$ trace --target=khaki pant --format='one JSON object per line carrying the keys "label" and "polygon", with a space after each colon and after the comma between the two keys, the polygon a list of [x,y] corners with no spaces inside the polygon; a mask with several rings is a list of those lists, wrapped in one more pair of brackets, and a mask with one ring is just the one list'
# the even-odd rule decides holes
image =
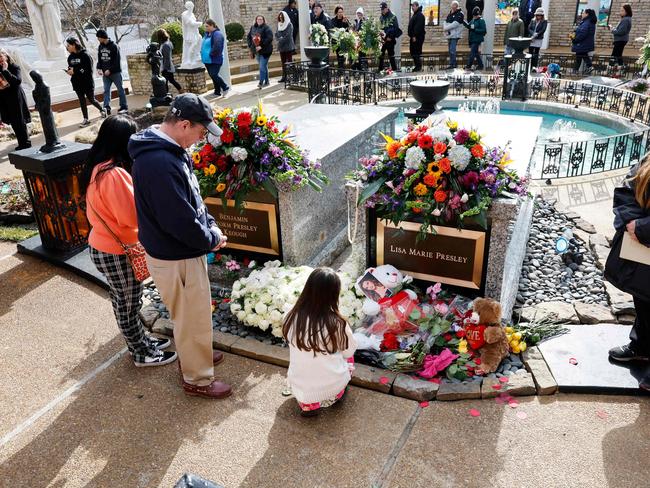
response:
{"label": "khaki pant", "polygon": [[170,312],[170,317],[174,325],[174,338],[185,382],[200,386],[209,385],[214,379],[212,337],[212,318],[210,285],[207,270],[207,262],[205,256],[190,259],[170,261],[157,259],[147,254],[146,258],[149,271],[160,293],[162,299]]}

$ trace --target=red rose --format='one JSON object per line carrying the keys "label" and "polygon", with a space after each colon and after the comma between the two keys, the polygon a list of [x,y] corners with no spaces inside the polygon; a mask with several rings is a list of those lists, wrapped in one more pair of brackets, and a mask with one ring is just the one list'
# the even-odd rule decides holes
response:
{"label": "red rose", "polygon": [[222,301],[222,303],[227,303],[231,302],[231,299],[229,298],[224,298]]}
{"label": "red rose", "polygon": [[470,366],[466,366],[468,372],[470,372],[474,371],[474,367]]}
{"label": "red rose", "polygon": [[476,358],[474,361],[474,362],[476,365],[480,365],[482,362],[480,358]]}
{"label": "red rose", "polygon": [[459,338],[463,338],[466,335],[464,330],[462,329],[456,332],[456,336]]}
{"label": "red rose", "polygon": [[446,342],[448,342],[452,340],[452,338],[451,334],[448,333],[443,336]]}
{"label": "red rose", "polygon": [[239,127],[239,135],[241,139],[247,139],[250,135],[250,127],[248,126],[242,126],[244,127]]}
{"label": "red rose", "polygon": [[227,159],[226,157],[222,155],[217,159],[216,164],[217,167],[220,172],[225,172],[227,169]]}
{"label": "red rose", "polygon": [[447,194],[446,192],[441,190],[437,190],[434,194],[434,198],[436,202],[440,203],[444,202],[447,198]]}
{"label": "red rose", "polygon": [[427,134],[422,134],[417,139],[419,147],[423,149],[431,149],[433,146],[433,141],[432,137]]}
{"label": "red rose", "polygon": [[221,261],[222,257],[222,255],[220,254],[216,254],[215,257],[215,261]]}
{"label": "red rose", "polygon": [[392,333],[388,332],[385,333],[382,341],[380,345],[380,350],[384,352],[389,351],[393,351],[399,349],[399,342],[396,335]]}
{"label": "red rose", "polygon": [[423,179],[424,184],[428,186],[428,187],[432,187],[436,186],[438,182],[438,178],[435,174],[431,173],[428,173]]}
{"label": "red rose", "polygon": [[247,267],[250,263],[250,259],[248,258],[244,258],[243,261],[243,265]]}
{"label": "red rose", "polygon": [[437,142],[434,146],[434,153],[437,154],[442,154],[447,150],[447,146],[445,143],[441,142]]}

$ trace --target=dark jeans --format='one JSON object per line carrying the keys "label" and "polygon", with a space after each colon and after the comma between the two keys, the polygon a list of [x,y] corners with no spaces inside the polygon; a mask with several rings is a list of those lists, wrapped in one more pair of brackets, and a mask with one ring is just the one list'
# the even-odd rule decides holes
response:
{"label": "dark jeans", "polygon": [[613,48],[612,52],[611,57],[615,59],[618,65],[623,65],[623,55],[624,49],[628,41],[615,41],[613,44]]}
{"label": "dark jeans", "polygon": [[576,72],[578,72],[581,66],[583,59],[586,64],[587,68],[591,68],[592,66],[592,62],[591,58],[588,53],[576,53],[575,65],[574,68]]}
{"label": "dark jeans", "polygon": [[222,65],[220,64],[210,63],[205,65],[209,75],[213,82],[215,95],[220,95],[222,90],[227,90],[229,87],[219,75],[219,72]]}
{"label": "dark jeans", "polygon": [[163,70],[160,74],[164,77],[168,84],[171,83],[176,89],[180,94],[182,91],[181,85],[176,81],[174,77],[174,73],[169,71]]}
{"label": "dark jeans", "polygon": [[424,41],[417,40],[414,42],[410,39],[409,46],[409,51],[413,59],[414,63],[414,71],[422,71],[422,46]]}
{"label": "dark jeans", "polygon": [[378,68],[380,72],[384,67],[384,55],[386,52],[388,53],[390,65],[392,70],[395,71],[397,70],[397,66],[395,58],[395,51],[396,41],[391,41],[389,42],[385,42],[382,47],[381,50]]}
{"label": "dark jeans", "polygon": [[650,354],[650,302],[647,302],[636,297],[633,297],[636,314],[636,319],[629,336],[631,343],[631,347],[637,352]]}
{"label": "dark jeans", "polygon": [[531,63],[531,67],[533,68],[537,68],[539,63],[539,59],[540,47],[531,47],[533,46],[529,47],[529,52],[532,56]]}
{"label": "dark jeans", "polygon": [[285,64],[287,63],[291,63],[292,61],[293,51],[288,51],[290,52],[280,52],[281,62],[283,70],[282,80],[286,80],[286,69]]}
{"label": "dark jeans", "polygon": [[88,115],[87,104],[86,99],[96,108],[101,112],[102,108],[101,104],[95,99],[94,92],[94,87],[89,88],[85,91],[75,91],[76,95],[77,94],[81,109],[84,119],[89,119]]}
{"label": "dark jeans", "polygon": [[457,68],[457,54],[456,56],[457,50],[458,38],[449,38],[448,41],[449,62],[449,66],[453,68]]}
{"label": "dark jeans", "polygon": [[15,135],[18,142],[18,146],[22,149],[24,148],[31,147],[31,144],[27,130],[27,126],[21,116],[18,120],[12,120],[10,124],[13,130]]}
{"label": "dark jeans", "polygon": [[105,108],[110,109],[111,93],[111,85],[114,84],[118,92],[119,100],[119,106],[120,110],[127,110],[128,108],[126,96],[123,86],[123,81],[121,72],[117,73],[114,73],[109,76],[103,76],[104,94],[104,98],[103,103]]}
{"label": "dark jeans", "polygon": [[470,46],[470,55],[468,59],[466,68],[468,69],[472,67],[475,59],[477,61],[478,69],[483,71],[484,65],[479,51],[480,43],[471,43]]}

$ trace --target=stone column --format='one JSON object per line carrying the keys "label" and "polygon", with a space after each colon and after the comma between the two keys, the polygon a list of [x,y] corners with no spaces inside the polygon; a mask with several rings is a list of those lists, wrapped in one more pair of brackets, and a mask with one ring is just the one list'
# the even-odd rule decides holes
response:
{"label": "stone column", "polygon": [[[483,15],[483,19],[485,20],[487,31],[482,48],[482,54],[487,55],[492,55],[494,48],[495,23],[496,15],[496,0],[485,0]],[[467,13],[467,17],[471,19],[471,13]]]}
{"label": "stone column", "polygon": [[308,0],[298,0],[299,22],[299,33],[300,45],[301,61],[308,60],[304,50],[305,47],[311,44],[309,38],[311,21],[310,17],[309,4]]}
{"label": "stone column", "polygon": [[[399,25],[403,32],[402,36],[397,40],[395,48],[395,57],[401,60],[402,42],[408,35],[407,33],[408,23],[404,24],[403,19],[402,12],[403,14],[402,6],[405,0],[390,0],[390,9],[393,14],[397,17]],[[374,16],[367,13],[367,16]],[[408,14],[405,18],[408,19]],[[378,5],[381,2],[377,2]],[[380,14],[378,14],[377,17],[378,18]],[[408,22],[407,20],[404,22]]]}
{"label": "stone column", "polygon": [[229,86],[231,86],[231,77],[227,44],[228,44],[225,26],[225,22],[221,0],[208,0],[209,16],[213,19],[224,36],[223,61],[219,74],[224,81]]}

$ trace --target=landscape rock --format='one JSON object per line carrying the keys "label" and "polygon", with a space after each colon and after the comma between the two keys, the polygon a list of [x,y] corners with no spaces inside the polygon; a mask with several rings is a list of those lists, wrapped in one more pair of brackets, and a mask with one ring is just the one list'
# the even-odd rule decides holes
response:
{"label": "landscape rock", "polygon": [[[493,398],[497,396],[501,393],[507,393],[513,396],[526,396],[535,395],[537,390],[536,390],[532,375],[528,372],[520,373],[508,376],[508,383],[502,383],[497,379],[492,379],[488,378],[484,379],[481,390],[481,398]],[[493,388],[496,385],[501,385],[498,389]]]}
{"label": "landscape rock", "polygon": [[271,345],[265,344],[257,340],[248,338],[240,338],[230,345],[230,352],[236,354],[279,366],[288,367],[289,363],[289,352],[288,348],[283,348]]}
{"label": "landscape rock", "polygon": [[158,318],[154,323],[151,329],[151,332],[169,336],[173,336],[173,330],[174,326],[173,322],[169,319],[165,318]]}
{"label": "landscape rock", "polygon": [[592,249],[596,257],[596,261],[597,265],[600,270],[604,270],[608,256],[609,256],[610,248],[605,246],[599,245],[595,245]]}
{"label": "landscape rock", "polygon": [[147,306],[142,308],[139,313],[139,316],[144,326],[147,330],[151,330],[153,325],[160,316],[160,312],[157,308],[152,305]]}
{"label": "landscape rock", "polygon": [[609,243],[606,237],[601,234],[590,234],[589,239],[589,246],[593,251],[596,246],[601,246],[609,248]]}
{"label": "landscape rock", "polygon": [[442,401],[449,401],[469,399],[481,399],[481,384],[485,382],[485,378],[483,381],[476,381],[456,383],[452,383],[442,382],[439,386],[438,392],[435,399]]}
{"label": "landscape rock", "polygon": [[592,224],[585,220],[581,218],[579,218],[574,220],[575,225],[580,229],[590,234],[596,234],[597,232],[595,228]]}
{"label": "landscape rock", "polygon": [[606,292],[609,297],[609,301],[612,311],[615,315],[628,314],[634,314],[635,310],[632,296],[619,290],[610,283],[606,281],[604,281]]}
{"label": "landscape rock", "polygon": [[622,325],[633,325],[635,322],[636,316],[632,314],[619,314],[621,315],[617,315],[617,322]]}
{"label": "landscape rock", "polygon": [[572,324],[576,324],[580,323],[575,309],[573,305],[569,303],[558,301],[551,301],[547,302],[543,302],[531,307],[525,307],[516,312],[522,322],[531,322],[534,320],[539,320],[545,317],[552,319],[554,323]]}
{"label": "landscape rock", "polygon": [[587,304],[579,302],[575,302],[574,307],[578,316],[580,323],[585,324],[614,323],[616,319],[614,315],[608,307],[596,304]]}
{"label": "landscape rock", "polygon": [[418,401],[428,401],[434,399],[439,389],[439,385],[429,381],[415,378],[405,374],[398,374],[392,386],[393,393],[397,396]]}
{"label": "landscape rock", "polygon": [[[372,368],[363,364],[355,364],[355,369],[353,373],[351,384],[357,386],[378,391],[385,393],[389,393],[392,385],[397,375],[392,371],[376,368]],[[385,377],[388,381],[381,382],[381,377]]]}
{"label": "landscape rock", "polygon": [[541,353],[537,347],[529,347],[522,355],[525,365],[532,375],[536,390],[538,395],[552,395],[556,393],[558,389],[558,385]]}
{"label": "landscape rock", "polygon": [[237,336],[219,331],[213,331],[213,348],[218,349],[224,351],[231,352],[231,346],[240,339]]}

